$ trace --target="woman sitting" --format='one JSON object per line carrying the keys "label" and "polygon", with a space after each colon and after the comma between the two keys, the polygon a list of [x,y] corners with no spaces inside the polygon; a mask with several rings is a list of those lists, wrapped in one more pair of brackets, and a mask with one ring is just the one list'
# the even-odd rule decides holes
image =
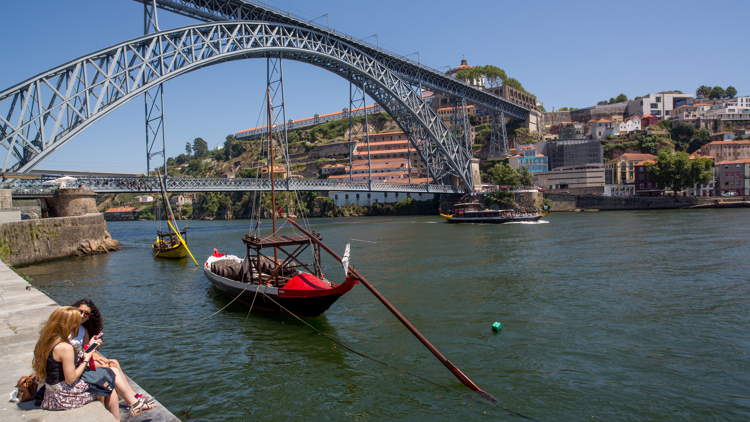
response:
{"label": "woman sitting", "polygon": [[[32,366],[37,376],[45,381],[45,392],[41,407],[50,410],[61,410],[77,408],[85,405],[97,399],[93,393],[89,392],[89,385],[80,378],[87,367],[92,355],[91,351],[83,354],[83,360],[76,365],[76,353],[68,338],[77,331],[80,324],[81,318],[79,311],[72,307],[62,307],[53,311],[40,333],[40,337],[35,346]],[[113,391],[108,397],[104,399],[106,408],[119,420],[118,397],[117,392]]]}
{"label": "woman sitting", "polygon": [[[73,307],[77,308],[81,315],[81,324],[75,337],[71,338],[70,341],[79,356],[83,356],[83,344],[88,344],[92,338],[97,338],[101,344],[101,336],[103,333],[103,319],[98,308],[92,300],[87,298],[83,298],[73,303]],[[127,379],[118,361],[114,359],[107,359],[96,350],[93,355],[93,359],[96,367],[110,368],[115,373],[116,379],[120,379],[124,380],[118,392],[127,401],[132,404],[130,410],[131,414],[137,414],[155,407],[157,404],[153,398],[136,393],[127,381]],[[132,397],[135,400],[128,400]]]}

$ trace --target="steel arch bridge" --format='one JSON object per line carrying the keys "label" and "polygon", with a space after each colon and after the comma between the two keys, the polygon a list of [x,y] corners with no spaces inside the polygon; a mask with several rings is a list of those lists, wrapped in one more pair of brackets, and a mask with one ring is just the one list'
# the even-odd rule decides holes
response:
{"label": "steel arch bridge", "polygon": [[[2,172],[27,172],[45,157],[93,123],[126,102],[173,77],[210,65],[232,60],[273,55],[312,64],[326,69],[360,85],[392,116],[407,134],[435,180],[447,181],[452,177],[469,190],[472,185],[469,148],[462,140],[457,140],[415,89],[379,62],[350,44],[315,30],[283,24],[263,22],[218,22],[159,32],[116,45],[52,69],[0,93],[0,143],[7,151],[2,166]],[[416,143],[415,134],[425,135],[429,142]]]}

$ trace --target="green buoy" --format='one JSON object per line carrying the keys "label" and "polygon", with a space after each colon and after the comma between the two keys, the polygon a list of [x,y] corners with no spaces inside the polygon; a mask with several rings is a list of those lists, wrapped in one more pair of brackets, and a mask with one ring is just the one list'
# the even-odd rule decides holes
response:
{"label": "green buoy", "polygon": [[503,327],[501,322],[497,321],[493,323],[491,327],[492,327],[493,332],[497,333],[501,331]]}

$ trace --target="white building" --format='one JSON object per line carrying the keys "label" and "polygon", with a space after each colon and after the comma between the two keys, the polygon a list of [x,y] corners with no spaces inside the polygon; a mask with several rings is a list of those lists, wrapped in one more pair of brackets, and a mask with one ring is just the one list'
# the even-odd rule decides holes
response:
{"label": "white building", "polygon": [[140,195],[133,198],[139,203],[149,203],[154,201],[154,197],[150,195]]}
{"label": "white building", "polygon": [[687,104],[693,100],[694,96],[689,94],[665,93],[652,93],[645,96],[636,98],[628,102],[626,113],[629,116],[637,116],[641,117],[650,114],[655,116],[660,120],[665,120],[670,118],[673,110],[681,105]]}
{"label": "white building", "polygon": [[404,200],[410,197],[417,201],[433,200],[435,194],[423,193],[384,192],[350,192],[332,191],[327,195],[333,200],[336,207],[351,205],[366,206],[370,206],[379,203],[393,203]]}
{"label": "white building", "polygon": [[634,116],[624,121],[619,123],[619,127],[618,130],[619,134],[630,133],[636,131],[641,130],[641,118]]}

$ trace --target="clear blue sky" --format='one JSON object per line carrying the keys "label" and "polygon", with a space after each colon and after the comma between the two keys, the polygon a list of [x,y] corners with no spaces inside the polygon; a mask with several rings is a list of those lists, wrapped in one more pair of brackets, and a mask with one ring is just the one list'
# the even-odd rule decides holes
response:
{"label": "clear blue sky", "polygon": [[[327,13],[328,17],[316,21],[361,39],[370,36],[367,40],[403,55],[417,51],[421,62],[443,71],[456,64],[465,56],[471,64],[493,64],[504,68],[542,101],[548,110],[565,106],[584,107],[624,92],[629,98],[650,92],[675,89],[693,93],[698,85],[734,85],[741,94],[750,95],[750,56],[748,52],[750,2],[717,0],[711,2],[696,0],[609,2],[600,0],[519,2],[491,0],[464,2],[449,0],[314,1],[268,0],[269,5],[309,19]],[[5,89],[34,75],[88,53],[142,35],[142,5],[131,0],[7,0],[2,2],[0,89]],[[259,124],[265,73],[263,60],[247,60],[208,67],[168,81],[165,86],[168,156],[183,152],[185,143],[200,135],[213,147],[222,144],[227,134]],[[42,162],[37,168],[105,171],[144,172],[145,166],[143,100],[137,98],[98,122]],[[348,82],[310,65],[285,61],[288,119],[338,110],[348,105]],[[160,10],[162,30],[196,23]]]}

